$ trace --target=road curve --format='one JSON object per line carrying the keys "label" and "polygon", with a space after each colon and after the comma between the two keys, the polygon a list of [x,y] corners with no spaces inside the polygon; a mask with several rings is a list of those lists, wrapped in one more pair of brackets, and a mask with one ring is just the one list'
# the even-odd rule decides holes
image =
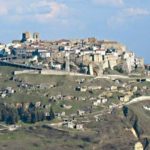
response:
{"label": "road curve", "polygon": [[135,98],[130,101],[125,104],[128,105],[140,102],[150,100],[150,96],[141,96],[136,98]]}

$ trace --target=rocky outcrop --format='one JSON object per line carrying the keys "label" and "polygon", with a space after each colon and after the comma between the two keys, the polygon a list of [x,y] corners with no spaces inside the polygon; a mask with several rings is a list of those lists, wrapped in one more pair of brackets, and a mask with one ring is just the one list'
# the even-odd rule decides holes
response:
{"label": "rocky outcrop", "polygon": [[[140,124],[138,120],[138,116],[130,109],[126,106],[123,107],[123,112],[124,116],[126,119],[127,123],[129,123],[129,124],[134,131],[135,132],[132,132],[136,134],[134,136],[138,138],[139,142],[138,141],[135,145],[135,150],[142,150],[142,147],[143,145],[143,150],[148,150],[150,147],[149,142],[150,140],[147,138],[143,138],[142,135],[144,132],[141,125]],[[140,147],[140,143],[142,143],[142,146],[141,145]]]}
{"label": "rocky outcrop", "polygon": [[141,142],[137,142],[135,145],[134,150],[143,150],[143,146]]}

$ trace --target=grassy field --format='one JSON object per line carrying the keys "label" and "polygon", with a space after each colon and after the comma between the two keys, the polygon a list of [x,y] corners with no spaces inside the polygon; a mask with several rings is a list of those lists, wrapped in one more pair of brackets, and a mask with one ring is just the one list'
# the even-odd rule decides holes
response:
{"label": "grassy field", "polygon": [[[85,132],[79,131],[70,130],[61,131],[47,127],[45,124],[52,123],[46,121],[33,124],[24,124],[21,122],[18,123],[22,125],[22,128],[14,132],[0,132],[0,149],[5,150],[47,150],[89,150],[123,150],[127,149],[129,150],[133,150],[134,145],[137,141],[129,130],[125,130],[129,128],[129,124],[123,116],[122,109],[111,114],[105,115],[101,117],[99,122],[96,122],[94,117],[89,115],[89,116],[92,121],[84,124]],[[5,88],[10,86],[16,90],[16,92],[10,96],[8,96],[4,99],[0,98],[0,101],[11,103],[24,102],[33,102],[40,101],[44,104],[50,103],[48,99],[52,96],[62,95],[67,96],[81,97],[85,98],[85,101],[81,100],[75,100],[74,98],[70,100],[65,99],[61,100],[57,100],[51,103],[55,112],[61,112],[65,111],[67,115],[77,112],[80,108],[81,110],[92,106],[92,101],[88,100],[92,97],[98,97],[105,90],[97,90],[92,93],[88,91],[84,92],[79,92],[75,90],[76,86],[102,86],[103,88],[108,87],[115,84],[112,80],[100,79],[92,80],[92,77],[84,77],[62,76],[33,75],[20,75],[14,76],[18,79],[21,80],[25,83],[28,83],[34,85],[42,84],[55,85],[54,88],[41,89],[37,89],[19,88],[16,82],[9,79],[13,76],[12,72],[19,69],[17,68],[5,67],[0,67],[0,89]],[[149,114],[143,110],[142,105],[144,105],[140,103],[135,105],[131,105],[130,107],[135,113],[138,117],[140,125],[144,128],[144,133],[150,134],[148,126],[150,121]],[[118,102],[117,97],[120,93],[114,91],[114,96],[109,100],[108,104],[94,108],[93,111],[100,111],[106,108],[109,104]],[[68,110],[60,106],[64,104],[73,106]],[[145,85],[150,87],[150,84],[146,82],[146,83],[139,84],[135,83],[137,86],[141,87]],[[80,84],[76,81],[81,79],[85,79],[84,83]]]}
{"label": "grassy field", "polygon": [[86,130],[86,132],[78,131],[70,130],[72,131],[61,131],[42,125],[45,123],[39,123],[35,125],[29,125],[17,131],[13,132],[7,132],[0,134],[0,148],[8,150],[8,149],[15,150],[42,150],[46,149],[55,150],[92,150],[93,148],[96,150],[102,149],[103,150],[121,149],[123,150],[125,149],[132,150],[136,141],[131,132],[125,130],[126,126],[124,122],[121,118],[116,116],[107,115],[103,117],[102,117],[100,122],[95,122],[89,123],[85,126],[90,129],[90,131]]}
{"label": "grassy field", "polygon": [[[1,81],[0,88],[2,88],[11,87],[15,89],[16,89],[16,93],[11,96],[11,98],[7,97],[6,97],[5,101],[10,101],[10,98],[12,102],[27,101],[47,101],[48,99],[48,97],[43,96],[46,95],[51,96],[64,95],[68,95],[78,97],[84,97],[88,100],[89,98],[93,96],[92,94],[87,91],[88,92],[78,92],[74,89],[79,85],[77,81],[78,80],[85,79],[85,82],[79,86],[87,86],[87,87],[92,85],[92,86],[96,85],[97,86],[103,86],[103,87],[112,85],[113,83],[110,81],[102,79],[99,79],[91,81],[91,78],[89,77],[83,77],[63,76],[57,76],[37,75],[25,75],[27,74],[15,76],[17,79],[21,80],[26,83],[29,83],[33,85],[43,84],[52,85],[56,85],[56,87],[50,89],[40,90],[39,90],[19,89],[14,81],[9,80],[12,76],[12,72],[17,69],[9,67],[8,67],[0,67],[0,72],[2,75],[0,78],[0,83]],[[95,96],[100,94],[100,91],[95,91],[94,93],[94,97]]]}
{"label": "grassy field", "polygon": [[88,135],[86,134],[70,134],[67,132],[60,131],[46,127],[34,126],[35,127],[26,128],[10,133],[5,133],[0,135],[0,147],[3,149],[20,150],[42,150],[46,149],[57,150],[70,150],[70,148],[74,150],[81,150],[79,149],[91,150],[90,141],[86,141],[86,138],[88,138]]}

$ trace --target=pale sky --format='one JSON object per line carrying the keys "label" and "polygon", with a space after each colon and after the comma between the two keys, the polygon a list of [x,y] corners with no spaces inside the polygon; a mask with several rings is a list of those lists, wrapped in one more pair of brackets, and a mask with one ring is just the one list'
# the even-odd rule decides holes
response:
{"label": "pale sky", "polygon": [[116,40],[120,42],[125,44],[131,50],[137,53],[137,55],[145,58],[145,63],[150,63],[149,57],[150,55],[149,47],[150,45],[150,29],[149,31],[150,23],[150,0],[0,0],[0,42],[4,42],[8,43],[14,39],[21,39],[21,33],[26,31],[35,32],[40,32],[42,39],[53,39],[70,38],[72,39],[77,38],[96,37],[99,39],[105,39]]}

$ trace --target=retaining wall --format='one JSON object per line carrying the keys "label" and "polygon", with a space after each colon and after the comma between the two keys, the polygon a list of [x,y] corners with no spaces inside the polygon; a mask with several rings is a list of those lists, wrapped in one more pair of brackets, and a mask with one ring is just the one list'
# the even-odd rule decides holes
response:
{"label": "retaining wall", "polygon": [[25,70],[21,71],[14,71],[14,75],[25,74],[39,74],[40,72],[41,71],[33,70]]}

